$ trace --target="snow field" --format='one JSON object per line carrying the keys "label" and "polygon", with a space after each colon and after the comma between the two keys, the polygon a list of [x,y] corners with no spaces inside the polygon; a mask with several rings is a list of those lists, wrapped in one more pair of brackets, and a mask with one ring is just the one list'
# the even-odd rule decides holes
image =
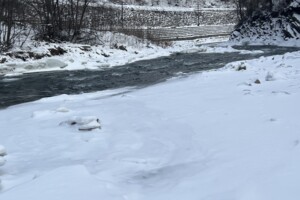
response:
{"label": "snow field", "polygon": [[[0,166],[3,166],[5,164],[6,160],[5,161],[4,157],[6,154],[6,150],[1,144],[0,146]],[[1,184],[1,179],[0,178],[0,183]],[[1,186],[2,185],[0,185],[0,190],[1,188]]]}
{"label": "snow field", "polygon": [[[300,196],[297,183],[300,178],[299,116],[300,110],[298,103],[300,96],[300,71],[298,67],[300,60],[300,51],[281,56],[263,57],[255,60],[230,63],[221,69],[192,75],[186,78],[174,78],[166,82],[143,89],[127,88],[80,95],[63,95],[11,107],[0,111],[0,140],[9,152],[6,165],[2,167],[1,179],[3,188],[0,194],[2,200],[18,199],[45,200],[83,199],[162,200],[168,199],[211,200],[280,200],[284,199],[298,200]],[[101,128],[82,132],[76,127],[61,124],[70,120],[87,123],[101,119]],[[239,66],[245,66],[247,70],[238,70]],[[254,83],[258,79],[260,84]]]}

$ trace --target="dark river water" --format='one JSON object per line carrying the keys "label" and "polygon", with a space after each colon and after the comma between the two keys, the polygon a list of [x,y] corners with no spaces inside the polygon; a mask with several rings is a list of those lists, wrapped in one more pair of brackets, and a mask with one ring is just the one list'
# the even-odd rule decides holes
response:
{"label": "dark river water", "polygon": [[47,72],[26,74],[14,77],[6,77],[0,76],[0,108],[4,108],[13,105],[39,99],[44,97],[48,97],[63,94],[75,94],[91,92],[128,86],[145,86],[164,81],[169,78],[186,74],[198,72],[211,69],[216,69],[222,67],[229,62],[241,60],[257,58],[263,56],[277,55],[299,50],[300,48],[267,46],[245,46],[234,48],[249,50],[261,50],[265,53],[259,54],[220,53],[202,53],[198,52],[192,53],[177,53],[167,57],[161,57],[156,59],[140,61],[122,66],[109,68],[99,71],[79,70],[81,71],[67,71]]}

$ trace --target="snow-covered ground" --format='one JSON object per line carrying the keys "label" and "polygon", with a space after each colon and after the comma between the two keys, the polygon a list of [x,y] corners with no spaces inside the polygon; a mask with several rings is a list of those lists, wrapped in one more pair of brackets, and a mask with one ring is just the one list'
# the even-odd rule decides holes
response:
{"label": "snow-covered ground", "polygon": [[[2,182],[1,200],[29,199],[34,200],[78,200],[89,199],[148,200],[184,199],[195,200],[298,200],[300,196],[298,182],[300,178],[300,139],[299,130],[300,108],[298,104],[300,97],[300,51],[281,56],[263,57],[255,60],[231,63],[221,69],[205,72],[182,78],[175,78],[163,83],[142,89],[128,88],[78,95],[63,95],[11,107],[0,111],[0,143],[7,148],[6,164],[0,168],[0,178]],[[83,127],[96,128],[91,131],[80,131]]]}
{"label": "snow-covered ground", "polygon": [[[12,58],[8,56],[1,56],[7,60],[4,64],[0,64],[0,75],[5,75],[9,76],[26,73],[48,71],[71,70],[81,70],[85,69],[94,70],[100,70],[111,67],[127,64],[140,60],[151,59],[162,56],[167,56],[173,53],[198,48],[197,45],[215,42],[219,42],[228,40],[228,37],[216,37],[199,39],[192,41],[186,41],[168,42],[168,46],[162,47],[148,43],[132,36],[128,36],[121,34],[112,34],[108,32],[102,36],[103,45],[96,45],[92,46],[79,44],[63,43],[58,44],[52,43],[28,41],[22,49],[16,48],[12,51],[16,52],[20,51],[27,52],[27,51],[42,54],[49,54],[49,49],[59,47],[67,51],[64,55],[48,57],[38,60],[28,58],[26,62],[20,59]],[[120,46],[126,47],[126,50],[120,50]]]}

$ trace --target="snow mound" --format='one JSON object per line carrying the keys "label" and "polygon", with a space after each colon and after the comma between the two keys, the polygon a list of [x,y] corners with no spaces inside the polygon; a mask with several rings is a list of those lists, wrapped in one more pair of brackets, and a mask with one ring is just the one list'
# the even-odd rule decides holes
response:
{"label": "snow mound", "polygon": [[15,66],[13,65],[9,66],[5,65],[3,66],[1,66],[0,71],[0,75],[2,75],[10,73],[14,71],[15,70]]}
{"label": "snow mound", "polygon": [[28,64],[24,64],[19,66],[20,68],[24,68],[26,70],[36,70],[40,69],[57,68],[64,68],[68,66],[69,65],[57,59],[50,58],[52,59],[48,59],[44,62],[32,62]]}
{"label": "snow mound", "polygon": [[6,155],[6,151],[5,146],[4,148],[1,144],[0,146],[0,156],[5,156]]}
{"label": "snow mound", "polygon": [[47,70],[48,71],[53,70],[57,70],[66,68],[69,65],[64,62],[57,59],[55,59],[51,58],[44,61],[31,61],[24,63],[10,63],[3,66],[0,70],[0,75],[11,74],[15,75],[21,73],[21,74],[24,73],[32,72],[43,71]]}
{"label": "snow mound", "polygon": [[49,59],[45,61],[47,68],[53,68],[57,67],[60,68],[64,68],[68,66],[69,65],[59,60],[55,59]]}
{"label": "snow mound", "polygon": [[58,107],[60,108],[56,109],[56,112],[65,113],[69,112],[71,111],[67,108],[63,107]]}
{"label": "snow mound", "polygon": [[83,131],[90,131],[96,129],[101,129],[100,119],[94,116],[79,117],[75,116],[76,117],[72,117],[70,120],[60,123],[63,124],[67,124],[71,126],[78,126],[78,130]]}
{"label": "snow mound", "polygon": [[[0,166],[3,166],[4,165],[6,161],[3,157],[4,156],[7,154],[6,151],[6,150],[1,144],[0,147]],[[0,182],[1,184],[1,180]]]}
{"label": "snow mound", "polygon": [[249,69],[253,67],[248,63],[244,61],[238,61],[236,62],[230,63],[225,66],[226,69],[233,69],[237,71],[244,71]]}
{"label": "snow mound", "polygon": [[240,71],[247,70],[247,64],[243,62],[241,62],[236,68],[237,71]]}

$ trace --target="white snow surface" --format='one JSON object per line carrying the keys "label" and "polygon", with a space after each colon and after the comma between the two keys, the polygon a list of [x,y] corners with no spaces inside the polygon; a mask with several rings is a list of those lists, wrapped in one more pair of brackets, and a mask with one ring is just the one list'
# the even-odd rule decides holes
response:
{"label": "white snow surface", "polygon": [[[0,166],[3,166],[5,164],[6,160],[3,157],[0,157]],[[1,180],[0,180],[1,181]],[[1,183],[1,182],[0,183]]]}
{"label": "white snow surface", "polygon": [[[112,200],[184,200],[299,200],[300,196],[299,184],[300,176],[300,140],[299,129],[300,109],[299,105],[300,93],[300,51],[281,56],[263,57],[255,60],[230,63],[221,69],[200,73],[182,78],[174,78],[166,82],[142,89],[126,88],[79,95],[61,95],[11,107],[0,111],[0,140],[9,153],[6,157],[6,165],[1,168],[2,189],[0,193],[0,200],[28,199],[33,200],[81,200],[85,199],[94,200],[99,199]],[[97,116],[101,121],[101,128],[86,132],[82,132],[71,126],[59,125],[71,119],[80,119],[85,122],[96,118],[87,116]],[[247,66],[247,70],[237,71],[240,65]],[[266,76],[272,76],[272,81],[266,80]],[[262,84],[254,83],[258,78]]]}
{"label": "white snow surface", "polygon": [[0,146],[0,156],[5,156],[6,155],[6,151],[5,146],[4,148],[1,144]]}

